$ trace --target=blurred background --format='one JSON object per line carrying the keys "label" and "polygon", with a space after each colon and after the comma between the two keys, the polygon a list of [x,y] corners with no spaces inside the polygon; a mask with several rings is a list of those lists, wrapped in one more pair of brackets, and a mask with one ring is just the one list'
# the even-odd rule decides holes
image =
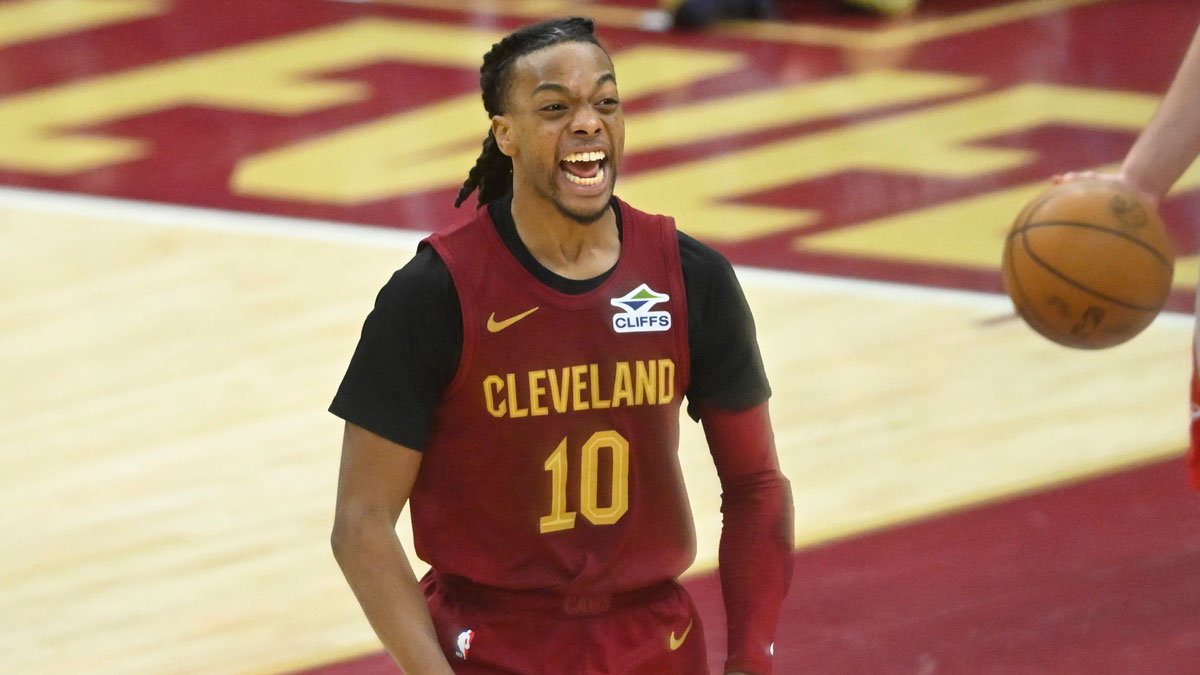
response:
{"label": "blurred background", "polygon": [[[771,406],[780,458],[796,496],[796,571],[775,645],[778,673],[1194,673],[1200,649],[1200,504],[1184,475],[1200,173],[1189,171],[1162,207],[1179,255],[1168,309],[1134,341],[1103,351],[1073,351],[1045,341],[1015,317],[997,271],[1005,235],[1017,213],[1057,172],[1113,168],[1156,107],[1200,19],[1200,7],[1182,0],[925,0],[910,2],[659,3],[655,0],[0,0],[0,589],[0,671],[14,673],[394,673],[328,551],[342,422],[326,412],[377,291],[426,234],[470,214],[452,205],[489,125],[478,96],[478,65],[493,41],[522,24],[567,13],[592,16],[613,57],[627,117],[627,150],[616,193],[640,209],[674,215],[681,228],[723,252],[735,265],[752,306],[774,395]],[[719,487],[698,426],[685,419],[681,451],[701,547],[686,582],[705,618],[714,673],[725,656],[715,550],[720,528]]]}

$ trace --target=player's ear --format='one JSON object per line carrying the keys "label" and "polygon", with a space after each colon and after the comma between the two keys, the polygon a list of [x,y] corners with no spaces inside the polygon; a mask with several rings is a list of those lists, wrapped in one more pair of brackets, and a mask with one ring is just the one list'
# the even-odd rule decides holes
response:
{"label": "player's ear", "polygon": [[492,132],[495,138],[498,149],[506,156],[512,157],[515,149],[515,142],[513,136],[513,131],[511,122],[505,115],[496,115],[491,118]]}

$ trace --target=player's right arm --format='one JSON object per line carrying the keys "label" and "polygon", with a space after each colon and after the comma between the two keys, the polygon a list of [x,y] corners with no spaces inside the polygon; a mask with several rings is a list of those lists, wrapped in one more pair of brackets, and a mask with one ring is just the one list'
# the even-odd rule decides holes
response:
{"label": "player's right arm", "polygon": [[429,610],[413,570],[396,534],[396,523],[415,482],[421,461],[421,453],[388,440],[351,423],[345,423],[334,523],[331,539],[334,555],[370,624],[389,653],[404,672],[437,675],[452,675],[452,671],[439,646]]}
{"label": "player's right arm", "polygon": [[456,368],[462,340],[458,300],[448,271],[430,248],[424,248],[388,281],[378,296],[330,410],[346,421],[332,541],[334,554],[372,627],[397,663],[410,674],[447,674],[451,671],[438,646],[426,602],[395,531],[397,519],[411,496],[437,401]]}
{"label": "player's right arm", "polygon": [[726,623],[726,671],[729,675],[772,672],[772,644],[793,569],[794,509],[790,484],[780,469],[768,409],[770,390],[758,345],[751,311],[732,267],[723,255],[680,232],[680,252],[688,298],[688,319],[691,378],[687,392],[689,415],[701,421],[720,481],[723,519],[718,556]]}

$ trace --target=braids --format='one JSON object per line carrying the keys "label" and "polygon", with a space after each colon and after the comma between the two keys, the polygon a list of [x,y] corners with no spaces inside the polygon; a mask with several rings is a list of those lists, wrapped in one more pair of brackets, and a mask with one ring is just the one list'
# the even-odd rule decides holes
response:
{"label": "braids", "polygon": [[[494,45],[484,57],[480,72],[480,84],[484,107],[489,118],[503,113],[512,64],[522,56],[559,43],[568,42],[588,42],[604,49],[595,36],[593,21],[587,18],[571,17],[526,26],[510,34]],[[491,131],[483,142],[482,151],[459,192],[455,204],[456,208],[465,202],[474,191],[478,190],[478,204],[482,206],[502,197],[512,188],[512,160],[500,151],[494,136]]]}
{"label": "braids", "polygon": [[493,133],[489,130],[488,134],[483,143],[482,151],[459,192],[455,202],[456,208],[466,201],[472,192],[478,189],[478,204],[482,206],[502,197],[511,189],[512,159],[504,154],[499,149]]}

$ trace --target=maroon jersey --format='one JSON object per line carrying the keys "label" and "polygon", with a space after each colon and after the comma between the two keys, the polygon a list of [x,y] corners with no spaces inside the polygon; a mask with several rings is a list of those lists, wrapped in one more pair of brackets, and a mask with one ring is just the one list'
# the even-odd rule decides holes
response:
{"label": "maroon jersey", "polygon": [[610,276],[597,289],[578,295],[561,294],[536,280],[508,251],[484,208],[475,219],[430,236],[429,240],[450,271],[462,306],[463,346],[459,368],[439,403],[411,500],[416,553],[437,570],[494,586],[584,594],[616,592],[681,575],[696,555],[693,523],[677,456],[679,407],[689,380],[686,304],[675,224],[670,218],[642,213],[618,201],[623,223],[622,256]]}

